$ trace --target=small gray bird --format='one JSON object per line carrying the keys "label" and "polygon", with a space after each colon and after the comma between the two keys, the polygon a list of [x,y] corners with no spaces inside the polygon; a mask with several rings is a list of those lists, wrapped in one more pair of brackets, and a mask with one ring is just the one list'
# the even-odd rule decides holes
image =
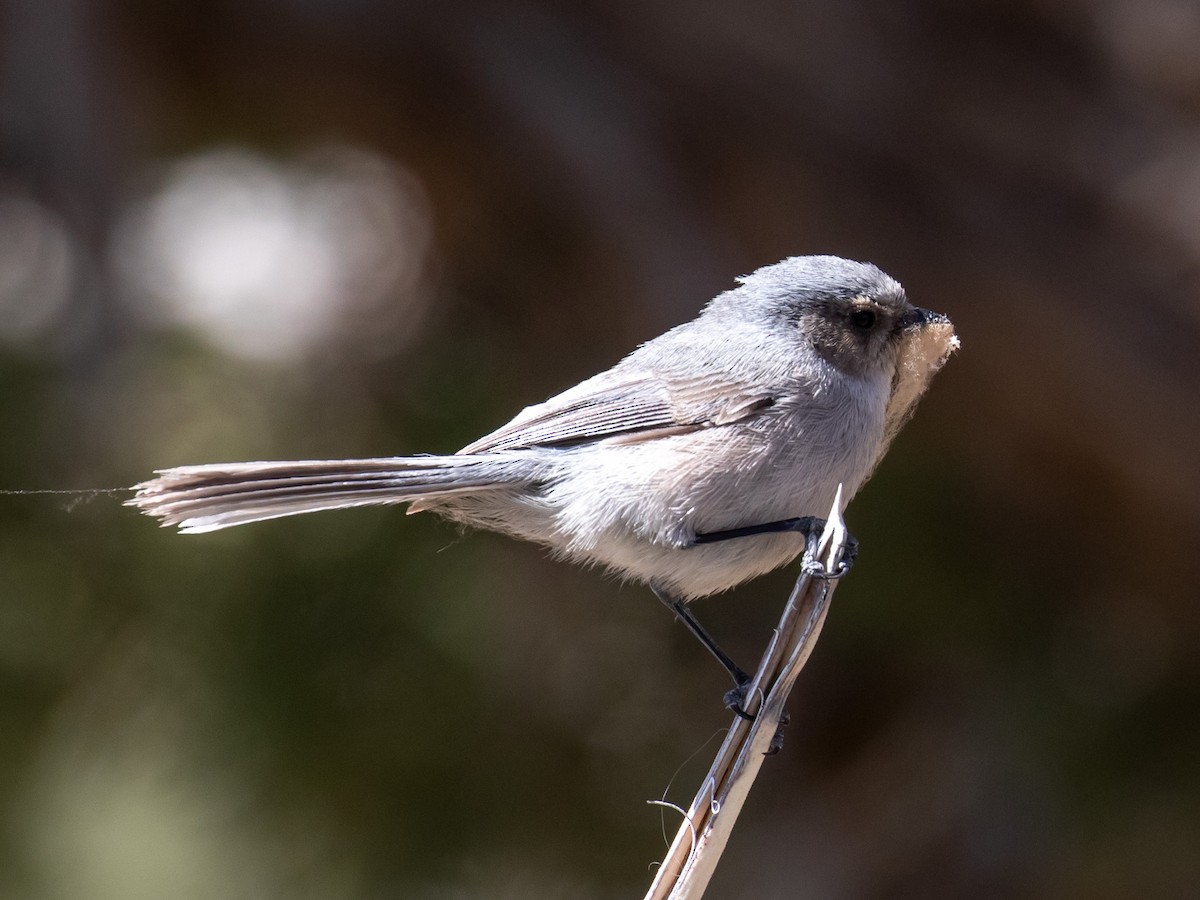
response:
{"label": "small gray bird", "polygon": [[739,279],[741,285],[714,298],[697,318],[645,343],[610,369],[522,412],[507,424],[451,455],[326,461],[256,462],[166,468],[138,487],[129,504],[185,532],[196,533],[312,511],[367,505],[409,503],[409,513],[428,510],[454,520],[538,542],[565,559],[599,566],[650,585],[738,679],[746,676],[708,638],[685,606],[686,601],[723,591],[791,562],[804,550],[813,517],[830,509],[840,483],[847,501],[863,485],[935,373],[958,344],[948,318],[910,305],[900,284],[872,265],[829,256],[792,257]]}

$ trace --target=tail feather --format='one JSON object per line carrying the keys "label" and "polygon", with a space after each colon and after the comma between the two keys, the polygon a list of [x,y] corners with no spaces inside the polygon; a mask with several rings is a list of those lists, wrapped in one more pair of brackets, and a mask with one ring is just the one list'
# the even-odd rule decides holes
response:
{"label": "tail feather", "polygon": [[187,466],[158,471],[156,478],[135,486],[135,496],[126,503],[160,519],[162,526],[178,525],[182,532],[197,533],[313,511],[357,506],[394,504],[442,495],[509,485],[503,460],[478,456],[435,457],[431,456],[334,461],[260,462]]}

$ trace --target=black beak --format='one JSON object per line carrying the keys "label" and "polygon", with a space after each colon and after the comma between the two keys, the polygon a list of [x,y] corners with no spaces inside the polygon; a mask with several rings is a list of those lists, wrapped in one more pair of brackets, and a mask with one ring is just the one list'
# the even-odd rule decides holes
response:
{"label": "black beak", "polygon": [[924,308],[914,307],[901,318],[901,328],[905,330],[912,328],[923,328],[932,324],[950,323],[949,317]]}

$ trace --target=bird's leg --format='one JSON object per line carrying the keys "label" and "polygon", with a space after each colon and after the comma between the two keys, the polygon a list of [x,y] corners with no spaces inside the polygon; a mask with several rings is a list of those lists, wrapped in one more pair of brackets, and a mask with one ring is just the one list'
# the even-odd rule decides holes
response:
{"label": "bird's leg", "polygon": [[[803,570],[812,577],[825,580],[839,578],[848,573],[858,552],[858,542],[852,535],[846,534],[846,546],[834,570],[827,570],[818,558],[820,536],[826,527],[826,521],[817,517],[805,516],[696,535],[690,546],[697,546],[765,534],[800,533],[805,535],[805,550],[802,562]],[[726,693],[724,700],[727,707],[743,718],[752,720],[753,716],[745,711],[744,704],[751,679],[716,643],[694,616],[683,601],[659,586],[651,584],[651,588],[662,603],[671,610],[722,665],[735,681],[735,688]],[[772,752],[777,752],[782,743],[782,730],[786,722],[781,722],[779,731],[772,743]]]}
{"label": "bird's leg", "polygon": [[806,516],[695,535],[692,546],[708,544],[757,535],[795,532],[805,534],[806,544],[802,565],[811,576],[827,580],[842,577],[850,571],[859,549],[858,541],[852,535],[846,534],[846,547],[834,570],[826,570],[817,558],[819,538],[825,527],[827,521],[813,516]]}
{"label": "bird's leg", "polygon": [[753,720],[753,716],[746,712],[743,705],[746,698],[746,691],[752,678],[732,661],[690,611],[683,600],[673,596],[661,587],[651,584],[651,588],[660,601],[679,619],[718,661],[732,677],[736,686],[724,695],[725,705],[739,716],[748,720]]}

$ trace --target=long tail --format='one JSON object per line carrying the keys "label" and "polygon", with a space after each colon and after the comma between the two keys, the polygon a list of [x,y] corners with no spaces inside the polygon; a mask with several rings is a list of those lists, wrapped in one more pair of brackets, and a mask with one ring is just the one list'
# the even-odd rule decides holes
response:
{"label": "long tail", "polygon": [[356,460],[234,463],[188,466],[157,471],[157,477],[135,486],[136,495],[126,503],[160,519],[163,526],[178,525],[182,533],[200,533],[268,519],[322,510],[369,505],[386,505],[444,495],[513,485],[511,460],[497,459],[497,455],[376,458]]}

